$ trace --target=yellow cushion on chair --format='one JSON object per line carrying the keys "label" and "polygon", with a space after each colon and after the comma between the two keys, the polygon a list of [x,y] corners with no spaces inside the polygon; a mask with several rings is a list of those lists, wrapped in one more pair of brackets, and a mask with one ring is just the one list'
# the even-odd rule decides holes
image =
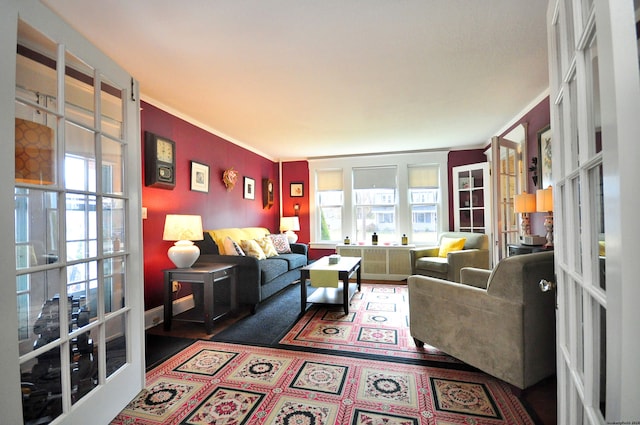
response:
{"label": "yellow cushion on chair", "polygon": [[449,252],[459,251],[463,249],[467,238],[453,238],[443,237],[440,244],[438,257],[446,258]]}

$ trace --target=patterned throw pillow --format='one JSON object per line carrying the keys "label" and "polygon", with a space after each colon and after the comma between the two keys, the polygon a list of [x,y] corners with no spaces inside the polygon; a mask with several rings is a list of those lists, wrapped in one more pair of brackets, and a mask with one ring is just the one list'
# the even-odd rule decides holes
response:
{"label": "patterned throw pillow", "polygon": [[245,256],[245,254],[241,247],[234,241],[228,236],[224,239],[223,243],[225,252],[224,254],[229,255]]}
{"label": "patterned throw pillow", "polygon": [[257,241],[253,240],[242,240],[240,244],[242,249],[246,255],[254,257],[260,260],[262,259],[266,259],[266,256],[264,252],[261,248]]}
{"label": "patterned throw pillow", "polygon": [[266,236],[264,238],[256,240],[262,250],[267,258],[275,256],[279,255],[270,237]]}
{"label": "patterned throw pillow", "polygon": [[273,234],[269,235],[278,254],[291,253],[290,245],[286,235],[284,234]]}

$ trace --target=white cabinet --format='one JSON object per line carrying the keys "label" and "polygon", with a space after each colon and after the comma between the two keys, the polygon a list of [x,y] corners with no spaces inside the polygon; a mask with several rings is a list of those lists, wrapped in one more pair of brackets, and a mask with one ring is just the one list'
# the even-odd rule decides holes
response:
{"label": "white cabinet", "polygon": [[411,273],[410,255],[409,250],[416,245],[348,245],[340,244],[336,246],[336,251],[339,255],[347,257],[361,257],[362,279],[373,279],[397,281],[406,279]]}

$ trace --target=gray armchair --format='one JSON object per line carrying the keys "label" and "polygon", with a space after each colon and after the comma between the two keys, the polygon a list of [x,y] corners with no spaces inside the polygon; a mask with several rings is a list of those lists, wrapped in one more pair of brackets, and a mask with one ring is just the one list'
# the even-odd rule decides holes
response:
{"label": "gray armchair", "polygon": [[509,257],[501,260],[493,271],[470,268],[462,268],[460,283],[422,276],[412,276],[408,277],[410,333],[418,345],[429,344],[460,360],[519,388],[524,389],[555,373],[556,360],[555,353],[555,292],[541,292],[538,284],[541,279],[551,280],[554,276],[554,255],[551,251]]}
{"label": "gray armchair", "polygon": [[463,250],[448,253],[446,258],[438,257],[439,246],[433,247],[416,248],[410,250],[411,266],[412,274],[417,274],[444,279],[456,282],[460,282],[460,269],[463,267],[473,267],[485,269],[490,268],[489,257],[489,240],[486,234],[466,232],[445,232],[440,235],[438,246],[444,237],[451,238],[466,238],[465,244]]}

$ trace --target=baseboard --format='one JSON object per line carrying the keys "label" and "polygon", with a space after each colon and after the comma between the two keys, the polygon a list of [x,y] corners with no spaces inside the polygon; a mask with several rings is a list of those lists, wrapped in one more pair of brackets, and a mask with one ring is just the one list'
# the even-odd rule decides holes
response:
{"label": "baseboard", "polygon": [[[164,306],[162,305],[146,311],[145,312],[145,329],[148,329],[157,325],[163,323],[164,313]],[[173,314],[174,316],[190,309],[194,307],[193,295],[189,295],[173,301]]]}

